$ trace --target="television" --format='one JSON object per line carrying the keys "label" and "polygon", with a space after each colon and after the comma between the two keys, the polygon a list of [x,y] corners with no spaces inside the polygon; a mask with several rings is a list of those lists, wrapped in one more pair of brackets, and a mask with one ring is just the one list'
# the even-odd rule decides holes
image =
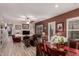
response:
{"label": "television", "polygon": [[29,35],[30,33],[30,31],[23,31],[23,35]]}

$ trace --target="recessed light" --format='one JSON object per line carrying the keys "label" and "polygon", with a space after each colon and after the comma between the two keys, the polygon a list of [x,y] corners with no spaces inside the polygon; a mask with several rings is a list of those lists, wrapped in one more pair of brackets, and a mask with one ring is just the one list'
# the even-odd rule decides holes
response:
{"label": "recessed light", "polygon": [[55,7],[56,8],[60,6],[56,4]]}

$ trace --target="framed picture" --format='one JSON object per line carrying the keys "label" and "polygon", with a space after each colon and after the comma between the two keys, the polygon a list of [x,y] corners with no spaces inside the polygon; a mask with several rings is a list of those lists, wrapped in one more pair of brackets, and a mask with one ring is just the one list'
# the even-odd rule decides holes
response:
{"label": "framed picture", "polygon": [[12,27],[13,27],[13,24],[7,24],[7,26]]}
{"label": "framed picture", "polygon": [[56,29],[58,30],[56,31],[64,31],[64,22],[60,22],[62,23],[57,23]]}
{"label": "framed picture", "polygon": [[21,25],[15,25],[15,29],[17,30],[21,30]]}
{"label": "framed picture", "polygon": [[29,24],[22,24],[22,29],[29,29]]}

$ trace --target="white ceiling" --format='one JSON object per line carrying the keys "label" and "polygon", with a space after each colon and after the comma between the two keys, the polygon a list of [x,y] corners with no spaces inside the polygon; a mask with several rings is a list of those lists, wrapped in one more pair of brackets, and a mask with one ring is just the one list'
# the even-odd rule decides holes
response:
{"label": "white ceiling", "polygon": [[[18,4],[14,3],[7,3],[9,4],[6,3],[2,4],[4,3],[1,4],[0,2],[0,16],[4,16],[4,18],[12,20],[18,20],[16,19],[20,20],[21,16],[33,16],[34,19],[31,19],[37,22],[44,20],[48,18],[56,16],[69,11],[73,10],[77,8],[79,8],[79,4],[74,3],[16,3]],[[55,5],[57,4],[59,7],[55,8]]]}

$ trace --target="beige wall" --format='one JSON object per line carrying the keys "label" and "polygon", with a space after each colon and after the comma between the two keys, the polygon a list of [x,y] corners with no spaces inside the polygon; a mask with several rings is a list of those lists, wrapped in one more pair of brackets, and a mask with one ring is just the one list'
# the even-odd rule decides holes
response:
{"label": "beige wall", "polygon": [[[27,22],[20,20],[16,20],[6,19],[2,19],[5,21],[2,21],[8,24],[13,24],[12,30],[13,28],[12,34],[16,34],[14,33],[19,32],[21,35],[22,33],[22,31],[25,30],[30,30],[31,36],[34,32],[35,34],[35,23],[30,23],[29,25],[29,29],[22,29],[22,24],[25,24]],[[17,30],[15,29],[15,25],[21,25],[21,30]]]}

